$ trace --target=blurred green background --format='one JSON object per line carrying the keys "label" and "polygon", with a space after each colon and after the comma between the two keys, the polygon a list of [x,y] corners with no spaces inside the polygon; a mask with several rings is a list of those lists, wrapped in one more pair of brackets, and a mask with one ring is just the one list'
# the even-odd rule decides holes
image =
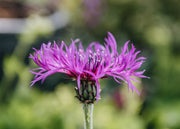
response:
{"label": "blurred green background", "polygon": [[141,55],[147,57],[147,61],[143,65],[141,69],[146,69],[145,75],[151,77],[151,79],[142,79],[142,84],[135,84],[137,88],[141,91],[140,97],[135,93],[128,92],[127,87],[118,84],[112,79],[107,79],[101,80],[101,100],[95,105],[94,114],[94,129],[180,129],[180,0],[39,0],[35,1],[27,0],[1,0],[0,3],[0,129],[83,129],[83,116],[81,106],[75,96],[74,86],[76,86],[76,82],[64,78],[64,75],[57,73],[47,78],[43,85],[39,82],[30,88],[30,83],[33,79],[33,75],[29,71],[37,66],[28,58],[30,53],[32,53],[32,47],[39,49],[41,44],[51,42],[64,40],[69,45],[72,39],[80,38],[86,48],[90,42],[97,41],[104,42],[104,38],[109,30],[114,35],[117,41],[119,53],[122,45],[128,40],[134,43],[137,49],[142,50]]}

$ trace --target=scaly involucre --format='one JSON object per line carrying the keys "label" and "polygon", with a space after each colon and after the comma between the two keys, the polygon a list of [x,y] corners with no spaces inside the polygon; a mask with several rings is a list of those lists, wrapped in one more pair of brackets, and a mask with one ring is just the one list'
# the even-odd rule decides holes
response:
{"label": "scaly involucre", "polygon": [[55,42],[52,44],[50,43],[46,44],[42,44],[40,50],[33,48],[36,51],[32,54],[30,54],[30,58],[32,58],[35,63],[40,67],[35,69],[30,72],[36,75],[33,80],[31,86],[35,84],[40,79],[42,83],[49,75],[56,73],[63,73],[74,79],[76,79],[79,90],[81,86],[81,80],[86,80],[90,82],[95,82],[97,87],[96,91],[96,100],[99,101],[100,91],[100,87],[99,80],[100,78],[113,77],[115,81],[119,83],[126,82],[129,88],[133,91],[135,90],[139,95],[138,91],[131,81],[138,81],[132,77],[148,78],[142,74],[146,70],[141,71],[137,71],[141,66],[146,58],[144,57],[136,57],[141,51],[135,51],[136,49],[132,43],[130,51],[128,48],[129,41],[128,40],[121,49],[121,53],[118,54],[116,41],[113,35],[109,31],[106,39],[105,40],[104,46],[97,42],[91,43],[85,51],[79,39],[73,40],[69,48],[63,40],[60,45]]}

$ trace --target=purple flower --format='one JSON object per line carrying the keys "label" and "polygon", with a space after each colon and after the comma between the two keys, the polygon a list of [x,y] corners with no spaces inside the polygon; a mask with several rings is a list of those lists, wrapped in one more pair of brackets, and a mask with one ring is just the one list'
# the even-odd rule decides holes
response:
{"label": "purple flower", "polygon": [[140,82],[132,77],[148,78],[142,74],[146,70],[141,71],[137,71],[141,66],[146,58],[142,57],[136,57],[141,51],[135,51],[136,49],[132,43],[130,51],[128,48],[129,41],[128,40],[121,49],[121,53],[118,54],[116,41],[113,35],[109,31],[106,39],[105,40],[104,46],[97,42],[91,43],[85,51],[81,42],[77,39],[71,43],[72,44],[68,47],[63,40],[60,45],[55,42],[52,44],[50,43],[46,44],[42,44],[40,50],[33,48],[36,51],[32,54],[30,54],[30,58],[32,58],[35,63],[40,67],[35,69],[30,72],[36,75],[33,80],[31,86],[35,84],[40,79],[42,83],[49,75],[59,72],[65,74],[73,79],[77,80],[77,84],[80,94],[82,94],[80,88],[81,90],[82,82],[80,81],[84,80],[88,83],[95,85],[96,89],[96,99],[98,102],[100,95],[100,88],[99,79],[109,77],[113,77],[115,81],[119,83],[126,82],[129,90],[130,88],[133,92],[134,90],[139,94],[140,94],[136,88],[132,83],[132,81]]}

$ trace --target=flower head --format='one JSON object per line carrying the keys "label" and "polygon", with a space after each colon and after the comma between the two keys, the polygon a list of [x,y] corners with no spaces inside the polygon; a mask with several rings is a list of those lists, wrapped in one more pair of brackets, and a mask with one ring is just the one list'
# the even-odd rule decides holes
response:
{"label": "flower head", "polygon": [[[129,89],[134,90],[139,94],[138,90],[136,88],[132,83],[132,81],[138,81],[131,76],[143,78],[148,78],[143,75],[144,71],[137,71],[141,66],[146,58],[142,57],[136,57],[141,51],[135,51],[136,49],[132,43],[130,51],[128,48],[129,41],[128,40],[121,49],[121,53],[118,54],[116,41],[113,35],[108,31],[108,35],[103,46],[100,43],[96,42],[91,43],[86,50],[83,48],[82,44],[79,39],[73,40],[70,46],[67,46],[62,40],[61,44],[56,44],[56,42],[53,44],[50,43],[46,44],[42,44],[40,50],[34,48],[35,52],[32,54],[30,54],[30,58],[32,58],[35,63],[40,67],[35,69],[30,72],[36,75],[33,80],[31,86],[35,84],[37,81],[41,80],[42,82],[50,75],[58,72],[63,73],[72,78],[77,80],[78,92],[79,96],[77,97],[81,100],[82,94],[86,91],[90,94],[96,93],[93,96],[93,101],[96,100],[98,101],[100,97],[100,88],[99,79],[108,77],[112,76],[116,82],[120,83],[123,81],[127,83]],[[92,90],[93,92],[95,87],[95,92],[91,93],[88,89],[85,85],[91,85]],[[88,90],[81,90],[82,86],[86,88]]]}

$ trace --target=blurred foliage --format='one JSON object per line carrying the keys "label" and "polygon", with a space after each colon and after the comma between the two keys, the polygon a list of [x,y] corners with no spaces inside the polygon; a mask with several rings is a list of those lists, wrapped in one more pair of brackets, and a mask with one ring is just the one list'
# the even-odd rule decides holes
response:
{"label": "blurred foliage", "polygon": [[[23,129],[23,128],[30,129],[60,129],[58,128],[65,129],[72,129],[83,128],[83,114],[81,108],[81,104],[79,104],[77,99],[74,96],[74,91],[72,91],[73,85],[59,85],[54,92],[49,93],[45,93],[19,85],[14,96],[9,104],[5,106],[0,106],[0,115],[1,113],[0,122],[0,128],[5,129],[12,129],[16,128]],[[126,99],[123,110],[120,109],[113,104],[111,96],[103,97],[102,101],[97,104],[94,113],[94,126],[98,129],[105,128],[105,129],[121,127],[123,129],[129,128],[130,129],[143,129],[144,127],[143,120],[137,115],[137,111],[138,111],[142,102],[138,95],[134,94],[128,95],[127,92],[127,88],[121,93],[127,95],[124,95],[124,99]],[[128,123],[131,122],[131,124]]]}
{"label": "blurred foliage", "polygon": [[[1,43],[0,46],[0,129],[82,129],[83,126],[81,106],[75,98],[73,88],[76,83],[65,78],[64,75],[58,74],[53,75],[47,78],[43,85],[39,82],[29,89],[29,85],[34,76],[28,71],[37,66],[28,57],[32,51],[32,47],[39,48],[41,43],[45,43],[64,40],[68,44],[70,44],[70,39],[80,38],[85,47],[92,41],[99,41],[104,42],[103,39],[108,31],[112,32],[117,39],[118,49],[128,40],[132,41],[138,49],[142,50],[141,54],[148,59],[141,68],[146,70],[145,74],[152,79],[142,79],[142,84],[135,84],[141,91],[141,97],[134,93],[128,92],[127,86],[120,86],[110,79],[101,80],[101,85],[102,89],[101,96],[102,99],[95,105],[94,114],[94,128],[97,129],[158,129],[180,129],[180,86],[180,30],[180,1],[176,0],[153,0],[149,1],[137,0],[76,0],[78,1],[70,0],[41,0],[35,1],[25,0],[24,4],[34,7],[26,21],[26,25],[24,28],[24,33],[18,34],[0,34]],[[69,23],[63,28],[57,30],[53,24],[46,15],[56,11],[64,11],[69,13],[70,17]],[[22,0],[14,0],[19,2]]]}

